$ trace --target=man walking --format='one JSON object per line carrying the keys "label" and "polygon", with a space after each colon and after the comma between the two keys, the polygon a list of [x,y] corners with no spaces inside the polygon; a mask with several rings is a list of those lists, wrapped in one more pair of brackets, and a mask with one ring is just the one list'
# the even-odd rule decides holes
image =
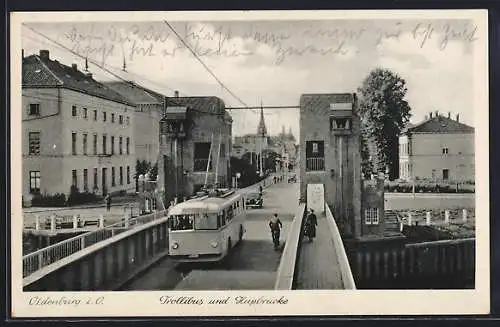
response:
{"label": "man walking", "polygon": [[275,250],[277,250],[279,246],[280,232],[282,227],[282,223],[278,217],[278,213],[275,213],[273,217],[271,219],[269,223],[269,225],[271,232]]}

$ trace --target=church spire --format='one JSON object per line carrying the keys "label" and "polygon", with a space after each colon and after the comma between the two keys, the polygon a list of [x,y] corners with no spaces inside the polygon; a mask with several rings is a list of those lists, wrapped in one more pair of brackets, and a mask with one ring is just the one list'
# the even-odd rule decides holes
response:
{"label": "church spire", "polygon": [[265,123],[263,109],[262,100],[261,102],[260,119],[259,123],[258,128],[257,134],[260,136],[267,136],[267,129]]}

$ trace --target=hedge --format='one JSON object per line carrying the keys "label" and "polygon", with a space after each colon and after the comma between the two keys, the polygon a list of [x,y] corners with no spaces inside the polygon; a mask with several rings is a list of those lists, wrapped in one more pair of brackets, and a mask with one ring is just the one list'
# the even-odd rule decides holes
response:
{"label": "hedge", "polygon": [[384,184],[384,190],[387,192],[392,192],[409,193],[413,192],[413,184],[415,187],[415,192],[418,193],[475,193],[475,185],[468,182],[453,183],[449,182],[416,181],[414,184],[409,182],[403,181],[386,181]]}
{"label": "hedge", "polygon": [[61,193],[57,193],[53,195],[43,194],[38,194],[34,195],[31,202],[31,206],[38,207],[62,207],[75,205],[79,205],[98,202],[102,201],[103,197],[87,192],[79,192],[74,190],[66,199],[66,195]]}

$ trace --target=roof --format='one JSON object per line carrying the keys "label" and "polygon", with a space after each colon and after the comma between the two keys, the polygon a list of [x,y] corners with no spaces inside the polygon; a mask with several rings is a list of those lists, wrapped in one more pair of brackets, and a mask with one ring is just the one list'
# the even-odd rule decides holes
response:
{"label": "roof", "polygon": [[170,107],[170,106],[166,108],[166,115],[167,119],[185,119],[187,114],[187,108],[185,107]]}
{"label": "roof", "polygon": [[131,81],[130,82],[116,81],[112,81],[110,82],[103,82],[103,84],[109,87],[123,96],[127,98],[131,101],[136,104],[159,104],[163,105],[165,96],[137,84]]}
{"label": "roof", "polygon": [[416,125],[410,124],[402,131],[403,134],[422,133],[437,133],[441,134],[456,133],[474,133],[474,128],[472,127],[441,115],[437,115],[427,119]]}
{"label": "roof", "polygon": [[183,202],[179,203],[169,210],[169,215],[177,215],[190,213],[205,212],[217,212],[221,210],[221,207],[240,198],[241,196],[240,194],[236,194],[229,197],[221,198],[223,197],[211,197],[197,198],[193,199]]}
{"label": "roof", "polygon": [[167,107],[172,106],[184,106],[199,112],[212,113],[226,114],[225,105],[223,101],[219,98],[214,96],[195,96],[193,97],[173,97],[167,98]]}
{"label": "roof", "polygon": [[310,106],[318,107],[316,106],[322,107],[329,108],[331,103],[353,103],[355,100],[355,95],[352,93],[332,93],[330,94],[302,94],[300,99],[300,103],[301,107],[305,106],[312,107]]}
{"label": "roof", "polygon": [[23,58],[22,75],[22,87],[63,87],[85,93],[112,101],[134,106],[136,105],[110,88],[93,79],[91,75],[86,74],[72,67],[63,64],[55,60],[48,58],[43,58],[37,55],[32,55]]}

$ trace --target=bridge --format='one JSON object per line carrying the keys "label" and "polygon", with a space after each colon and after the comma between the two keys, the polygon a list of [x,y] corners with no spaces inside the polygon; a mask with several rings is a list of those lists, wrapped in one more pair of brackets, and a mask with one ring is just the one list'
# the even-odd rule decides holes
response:
{"label": "bridge", "polygon": [[[246,232],[242,242],[221,262],[211,263],[184,264],[176,262],[168,256],[168,239],[167,212],[163,211],[97,229],[27,255],[23,259],[23,287],[25,291],[70,291],[113,290],[122,291],[145,290],[263,290],[322,289],[356,289],[354,280],[337,224],[328,206],[318,216],[317,236],[312,243],[302,237],[307,204],[299,202],[299,183],[287,183],[286,179],[274,184],[272,177],[260,183],[264,186],[263,198],[264,204],[262,209],[248,209],[245,224]],[[274,250],[268,225],[269,217],[277,212],[283,224],[279,250]],[[256,191],[257,184],[237,191],[243,193]]]}

